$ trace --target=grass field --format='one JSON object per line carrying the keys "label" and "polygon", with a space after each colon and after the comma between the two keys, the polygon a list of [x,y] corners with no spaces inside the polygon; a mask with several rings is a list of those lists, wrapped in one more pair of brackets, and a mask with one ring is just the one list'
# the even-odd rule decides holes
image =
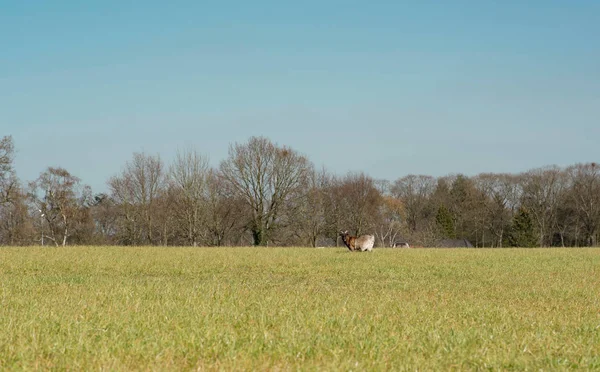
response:
{"label": "grass field", "polygon": [[150,248],[95,247],[39,248],[0,248],[0,370],[56,369],[61,370],[335,370],[473,370],[486,369],[523,370],[583,368],[600,369],[600,249],[514,249],[492,250],[382,249],[369,253],[351,253],[343,249],[269,248]]}

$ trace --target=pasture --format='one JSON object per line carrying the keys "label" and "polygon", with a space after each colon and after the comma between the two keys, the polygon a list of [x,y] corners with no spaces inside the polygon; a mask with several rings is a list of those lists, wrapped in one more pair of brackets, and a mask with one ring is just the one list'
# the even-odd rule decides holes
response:
{"label": "pasture", "polygon": [[0,370],[320,370],[477,370],[482,369],[523,370],[583,368],[600,370],[600,249],[375,249],[373,253],[351,253],[344,249],[272,248],[209,248],[37,247],[33,248],[0,248]]}

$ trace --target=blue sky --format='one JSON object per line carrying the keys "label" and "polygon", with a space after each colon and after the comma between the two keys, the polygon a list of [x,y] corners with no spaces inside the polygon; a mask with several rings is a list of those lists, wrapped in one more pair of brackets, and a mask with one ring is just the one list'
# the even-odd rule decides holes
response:
{"label": "blue sky", "polygon": [[364,171],[374,177],[392,180],[411,173],[442,175],[451,173],[516,172],[551,164],[563,165],[600,160],[600,1],[592,1],[354,1],[123,1],[0,1],[0,136],[13,135],[17,151],[16,167],[20,179],[30,181],[49,166],[62,166],[98,191],[104,191],[107,178],[120,172],[134,152],[159,153],[168,164],[178,149],[192,147],[209,156],[215,166],[227,156],[229,143],[246,141],[251,135],[261,135],[305,153],[316,164],[342,174],[348,171]]}

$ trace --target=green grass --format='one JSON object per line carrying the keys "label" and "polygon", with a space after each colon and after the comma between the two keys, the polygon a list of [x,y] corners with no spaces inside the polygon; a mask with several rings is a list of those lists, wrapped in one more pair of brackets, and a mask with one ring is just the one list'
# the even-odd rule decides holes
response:
{"label": "green grass", "polygon": [[0,248],[0,370],[266,370],[477,370],[600,369],[600,249],[513,249],[491,250],[382,249],[369,253],[350,253],[343,249],[223,248],[137,248],[99,247],[37,248]]}

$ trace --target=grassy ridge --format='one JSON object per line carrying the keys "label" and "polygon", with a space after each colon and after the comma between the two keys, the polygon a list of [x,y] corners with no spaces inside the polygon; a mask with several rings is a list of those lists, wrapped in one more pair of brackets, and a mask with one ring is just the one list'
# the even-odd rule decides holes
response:
{"label": "grassy ridge", "polygon": [[361,370],[370,369],[529,369],[600,368],[600,249],[408,250],[377,250],[371,254],[350,253],[342,249],[216,248],[159,248],[73,247],[69,248],[0,248],[0,369],[120,370],[243,369]]}

